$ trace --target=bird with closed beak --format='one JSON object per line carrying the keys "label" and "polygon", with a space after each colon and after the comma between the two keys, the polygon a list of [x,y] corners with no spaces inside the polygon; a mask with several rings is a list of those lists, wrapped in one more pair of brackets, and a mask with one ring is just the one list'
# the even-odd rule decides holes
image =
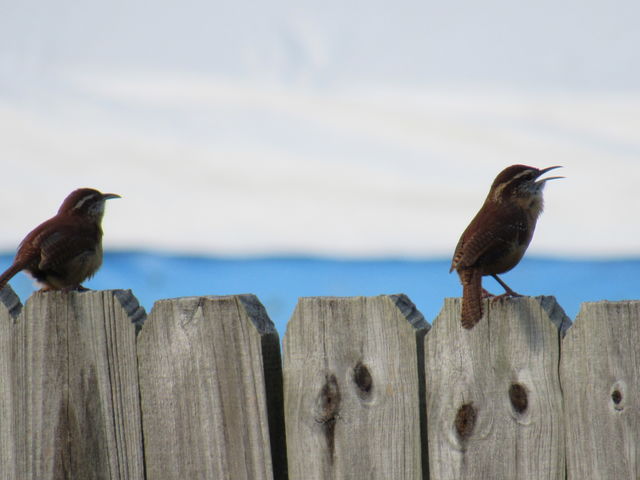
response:
{"label": "bird with closed beak", "polygon": [[532,238],[538,218],[543,209],[543,190],[548,180],[563,178],[559,176],[540,178],[545,173],[560,167],[554,166],[541,169],[524,165],[513,165],[504,169],[495,179],[483,205],[461,236],[454,252],[450,271],[456,270],[460,278],[463,288],[461,323],[464,328],[471,329],[479,322],[483,314],[483,297],[492,296],[482,288],[482,276],[490,275],[505,289],[505,293],[495,298],[520,296],[497,276],[514,268],[522,258]]}
{"label": "bird with closed beak", "polygon": [[106,200],[121,197],[111,193],[102,193],[92,188],[80,188],[70,193],[63,202],[55,216],[44,222],[31,231],[20,244],[15,258],[12,264],[0,277],[0,291],[10,279],[23,269],[43,285],[43,290],[84,290],[81,283],[94,275],[101,266],[103,257],[102,242],[103,231],[101,226]]}

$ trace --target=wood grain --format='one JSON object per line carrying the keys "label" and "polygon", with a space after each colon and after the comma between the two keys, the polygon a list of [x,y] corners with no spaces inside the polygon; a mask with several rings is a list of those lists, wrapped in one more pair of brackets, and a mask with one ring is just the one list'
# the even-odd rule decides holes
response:
{"label": "wood grain", "polygon": [[428,327],[422,316],[405,296],[337,298],[333,297],[301,298],[288,325],[283,345],[284,359],[285,410],[289,473],[291,479],[422,479],[421,423],[420,406],[421,349],[422,337]]}
{"label": "wood grain", "polygon": [[574,324],[569,330],[562,346],[561,376],[566,417],[568,479],[596,479],[637,480],[640,476],[640,301],[607,302],[584,303]]}
{"label": "wood grain", "polygon": [[558,375],[560,337],[570,322],[553,297],[520,298],[485,303],[486,315],[472,330],[464,330],[460,324],[460,299],[448,299],[425,339],[425,357],[429,462],[432,479],[564,479],[565,469],[562,394]]}
{"label": "wood grain", "polygon": [[2,464],[16,476],[6,478],[43,479],[140,479],[144,478],[141,428],[135,347],[135,327],[131,321],[144,315],[130,292],[116,291],[92,291],[88,292],[37,292],[28,300],[17,319],[4,313],[2,321],[3,361],[9,359],[11,374],[3,380],[2,403],[10,402],[11,436],[15,452]]}
{"label": "wood grain", "polygon": [[[140,334],[138,346],[147,480],[220,478],[257,480],[274,478],[274,470],[286,476],[286,465],[282,465],[284,445],[280,446],[280,456],[276,453],[276,467],[272,462],[270,428],[278,429],[278,415],[269,417],[266,405],[279,409],[277,395],[267,399],[267,392],[277,391],[280,373],[279,340],[274,327],[257,298],[251,295],[219,297],[193,297],[159,301],[155,305]],[[273,443],[277,445],[284,441],[281,432]]]}
{"label": "wood grain", "polygon": [[0,467],[1,477],[9,479],[19,478],[17,468],[18,440],[21,435],[16,430],[17,424],[16,419],[20,406],[13,398],[19,396],[15,390],[16,376],[21,373],[16,370],[13,358],[13,347],[14,337],[21,336],[24,322],[16,325],[22,306],[19,299],[8,284],[0,292]]}
{"label": "wood grain", "polygon": [[485,303],[487,315],[470,331],[460,327],[460,299],[447,299],[431,330],[409,299],[402,295],[345,298],[323,297],[300,299],[284,337],[284,365],[281,361],[278,336],[262,305],[255,296],[197,297],[158,301],[148,319],[130,291],[64,292],[36,292],[23,307],[9,286],[0,291],[0,479],[234,479],[485,479],[639,479],[640,470],[640,301],[586,303],[573,326],[553,297],[519,298]]}

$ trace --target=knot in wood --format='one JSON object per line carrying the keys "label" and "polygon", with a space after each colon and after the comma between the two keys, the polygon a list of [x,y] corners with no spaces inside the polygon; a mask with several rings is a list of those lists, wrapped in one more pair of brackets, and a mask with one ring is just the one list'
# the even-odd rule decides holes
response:
{"label": "knot in wood", "polygon": [[509,393],[509,397],[512,405],[514,409],[518,414],[522,414],[527,410],[528,406],[528,398],[526,388],[522,384],[516,383],[510,384]]}
{"label": "knot in wood", "polygon": [[622,401],[622,394],[619,389],[615,389],[612,393],[611,396],[612,400],[616,406],[620,405],[620,404]]}
{"label": "knot in wood", "polygon": [[611,391],[611,399],[613,402],[613,407],[617,410],[624,410],[624,406],[622,403],[622,392],[616,388],[612,393]]}
{"label": "knot in wood", "polygon": [[462,404],[458,411],[454,423],[455,430],[460,440],[464,441],[469,438],[475,426],[477,415],[477,411],[472,403]]}
{"label": "knot in wood", "polygon": [[336,421],[339,416],[341,397],[340,391],[335,374],[327,374],[323,385],[317,399],[317,409],[316,422],[320,424],[325,438],[330,461],[333,464],[335,449],[335,435]]}
{"label": "knot in wood", "polygon": [[341,396],[336,377],[334,374],[327,374],[323,385],[317,399],[317,410],[316,421],[322,424],[333,421],[337,418],[340,406]]}
{"label": "knot in wood", "polygon": [[362,398],[366,398],[370,396],[373,388],[373,379],[369,370],[362,362],[358,362],[354,368],[353,375],[353,380],[356,385],[358,389],[358,395]]}

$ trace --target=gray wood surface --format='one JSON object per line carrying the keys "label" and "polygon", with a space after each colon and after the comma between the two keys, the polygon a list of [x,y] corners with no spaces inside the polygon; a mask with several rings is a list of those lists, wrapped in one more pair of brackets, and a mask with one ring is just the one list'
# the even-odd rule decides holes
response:
{"label": "gray wood surface", "polygon": [[286,430],[290,479],[300,480],[327,479],[422,479],[421,425],[422,421],[420,405],[422,367],[422,338],[428,327],[422,316],[405,296],[380,296],[344,298],[319,297],[300,299],[287,329],[283,344]]}
{"label": "gray wood surface", "polygon": [[29,300],[16,318],[4,311],[0,313],[3,373],[0,404],[8,407],[8,418],[3,415],[2,435],[6,428],[11,429],[13,452],[3,446],[0,450],[4,478],[29,479],[143,479],[142,440],[135,347],[135,328],[131,322],[145,316],[129,291],[91,291],[87,292],[36,292]]}
{"label": "gray wood surface", "polygon": [[562,344],[561,378],[563,389],[566,418],[568,479],[581,480],[595,479],[637,480],[640,476],[640,301],[584,303],[574,324],[569,330]]}
{"label": "gray wood surface", "polygon": [[22,407],[14,402],[14,398],[17,394],[14,387],[17,372],[14,371],[13,350],[13,339],[15,335],[20,335],[21,325],[15,325],[23,305],[8,284],[4,289],[0,290],[0,478],[12,479],[17,478],[17,444],[18,434],[15,421],[17,409]]}
{"label": "gray wood surface", "polygon": [[448,299],[425,339],[428,441],[431,479],[512,479],[564,479],[565,469],[562,397],[558,372],[561,333],[571,323],[552,297],[523,297],[486,303],[486,316],[470,331],[460,326],[460,299]]}
{"label": "gray wood surface", "polygon": [[[269,402],[277,404],[277,400],[267,398],[267,391],[277,390],[278,385],[267,384],[280,376],[279,339],[274,327],[257,297],[249,295],[219,297],[197,297],[163,300],[156,303],[139,336],[138,349],[147,480],[184,479],[213,479],[254,480],[274,478],[269,425],[277,429],[278,418],[269,418],[266,407]],[[280,457],[276,454],[275,470],[283,468]],[[264,359],[264,355],[273,355],[275,350],[277,358]]]}
{"label": "gray wood surface", "polygon": [[23,307],[9,286],[0,292],[0,479],[141,479],[349,479],[565,479],[640,479],[640,301],[585,303],[573,327],[553,297],[521,298],[486,303],[487,314],[473,330],[461,329],[459,299],[447,299],[431,330],[409,299],[401,295],[344,298],[324,297],[300,299],[284,337],[284,368],[281,362],[278,336],[258,298],[248,295],[159,300],[148,320],[130,291],[63,292],[35,293]]}

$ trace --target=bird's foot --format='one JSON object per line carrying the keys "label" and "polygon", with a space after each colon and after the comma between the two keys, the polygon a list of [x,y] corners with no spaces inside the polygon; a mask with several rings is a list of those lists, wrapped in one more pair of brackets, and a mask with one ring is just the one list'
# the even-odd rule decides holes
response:
{"label": "bird's foot", "polygon": [[491,298],[495,297],[495,295],[486,290],[487,289],[482,288],[482,298]]}
{"label": "bird's foot", "polygon": [[56,291],[56,290],[64,292],[83,292],[91,290],[79,284],[78,285],[74,285],[61,288],[57,288],[50,286],[45,286],[38,291],[43,292]]}
{"label": "bird's foot", "polygon": [[505,293],[495,296],[492,298],[492,302],[499,301],[503,299],[510,298],[522,297],[522,295],[510,289],[508,289]]}
{"label": "bird's foot", "polygon": [[507,298],[513,298],[522,296],[514,291],[503,281],[495,274],[492,274],[492,277],[505,289],[505,293],[494,297],[492,300],[495,301]]}
{"label": "bird's foot", "polygon": [[79,284],[77,285],[63,288],[62,290],[66,292],[76,291],[77,292],[85,292],[91,290]]}

